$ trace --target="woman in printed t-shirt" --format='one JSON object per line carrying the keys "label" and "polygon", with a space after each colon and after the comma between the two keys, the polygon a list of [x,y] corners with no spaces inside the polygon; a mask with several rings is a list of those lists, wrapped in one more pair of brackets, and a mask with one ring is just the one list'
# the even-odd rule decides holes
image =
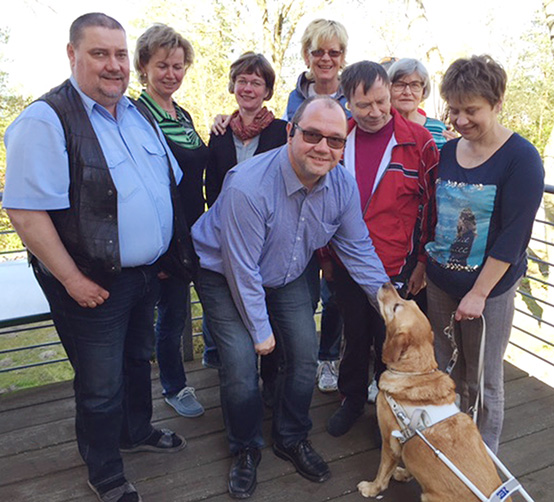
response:
{"label": "woman in printed t-shirt", "polygon": [[482,315],[486,322],[483,407],[478,413],[478,425],[484,440],[493,451],[497,451],[503,420],[504,400],[503,377],[503,358],[509,339],[513,317],[515,292],[526,269],[526,250],[531,234],[534,218],[542,197],[544,186],[544,172],[540,156],[534,146],[520,136],[501,125],[498,120],[506,85],[506,74],[502,67],[488,56],[474,56],[469,59],[459,59],[448,68],[441,85],[441,95],[448,102],[451,122],[462,137],[446,143],[442,149],[436,190],[437,222],[434,241],[427,244],[428,312],[435,335],[436,354],[440,369],[445,369],[452,352],[449,341],[443,334],[453,311],[457,320],[455,334],[460,351],[458,362],[452,374],[461,398],[461,407],[464,412],[474,403],[478,386],[477,380],[480,342],[483,329]]}

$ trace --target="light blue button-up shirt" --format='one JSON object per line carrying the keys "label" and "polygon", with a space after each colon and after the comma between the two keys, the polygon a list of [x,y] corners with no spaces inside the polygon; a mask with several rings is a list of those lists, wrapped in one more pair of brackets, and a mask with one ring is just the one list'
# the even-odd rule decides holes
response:
{"label": "light blue button-up shirt", "polygon": [[361,213],[358,189],[352,176],[339,166],[322,178],[312,190],[308,191],[295,174],[288,157],[288,146],[285,146],[254,157],[229,171],[221,193],[216,202],[197,222],[192,229],[193,240],[202,268],[223,274],[226,278],[238,310],[255,343],[264,342],[272,333],[265,302],[264,287],[274,288],[283,286],[298,278],[304,271],[315,250],[324,246],[330,242],[351,275],[374,303],[379,286],[389,280],[379,259],[376,254]]}
{"label": "light blue button-up shirt", "polygon": [[[167,249],[172,235],[172,207],[169,187],[168,154],[177,182],[181,180],[182,174],[161,133],[157,134],[152,126],[125,96],[117,104],[116,119],[103,107],[81,92],[75,80],[71,77],[71,83],[78,91],[101,147],[117,191],[118,225],[121,263],[124,268],[154,263]],[[65,209],[69,207],[69,164],[64,133],[60,122],[54,110],[47,103],[39,101],[27,107],[6,131],[7,164],[6,181],[3,203],[4,208],[35,210],[48,210]]]}

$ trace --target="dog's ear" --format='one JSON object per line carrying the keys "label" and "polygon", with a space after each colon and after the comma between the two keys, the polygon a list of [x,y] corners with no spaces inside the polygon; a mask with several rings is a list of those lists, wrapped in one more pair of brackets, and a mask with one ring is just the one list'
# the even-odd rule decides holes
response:
{"label": "dog's ear", "polygon": [[402,331],[398,331],[394,333],[388,333],[386,339],[383,349],[382,359],[385,364],[395,363],[400,360],[400,359],[410,344],[411,338],[409,333]]}

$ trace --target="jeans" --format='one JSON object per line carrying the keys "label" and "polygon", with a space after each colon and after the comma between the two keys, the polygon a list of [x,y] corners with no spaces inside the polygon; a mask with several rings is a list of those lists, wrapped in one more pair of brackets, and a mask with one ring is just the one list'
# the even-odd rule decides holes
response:
{"label": "jeans", "polygon": [[334,263],[334,274],[337,298],[344,320],[344,330],[345,346],[339,369],[338,387],[340,392],[349,402],[354,407],[360,409],[364,407],[367,397],[372,345],[375,352],[374,370],[377,381],[386,368],[382,361],[382,349],[385,338],[385,326],[382,317],[370,303],[365,293],[342,266]]}
{"label": "jeans", "polygon": [[320,345],[319,350],[319,360],[324,361],[337,361],[340,357],[340,349],[343,326],[343,321],[339,306],[336,299],[336,287],[334,281],[329,282],[322,278],[321,281],[321,300],[322,304],[321,325]]}
{"label": "jeans", "polygon": [[154,346],[153,315],[159,289],[156,266],[147,266],[123,269],[110,288],[110,297],[101,305],[93,309],[80,307],[67,293],[63,285],[39,264],[34,264],[35,275],[49,302],[53,320],[60,338],[75,372],[74,385],[76,408],[76,432],[79,451],[88,468],[90,482],[100,491],[109,486],[115,486],[125,479],[119,446],[132,447],[144,441],[152,432],[151,420],[152,412],[150,361]]}
{"label": "jeans", "polygon": [[343,324],[342,317],[336,299],[334,282],[328,282],[324,279],[320,279],[320,269],[316,254],[315,252],[305,271],[313,307],[314,315],[320,299],[322,304],[320,341],[318,359],[322,361],[336,361],[340,359],[340,347]]}
{"label": "jeans", "polygon": [[[483,313],[486,323],[486,333],[484,367],[484,395],[480,397],[484,407],[479,411],[477,423],[483,439],[493,452],[497,452],[504,418],[504,402],[503,359],[510,337],[514,312],[514,298],[519,282],[506,292],[498,296],[487,299]],[[478,388],[478,364],[483,321],[477,319],[455,323],[455,337],[459,350],[458,361],[451,374],[461,398],[461,409],[466,412],[474,403]],[[445,369],[452,355],[452,349],[449,341],[444,334],[445,327],[449,325],[451,314],[458,308],[459,300],[450,296],[433,283],[427,279],[428,314],[435,336],[435,349],[437,361],[440,371]]]}
{"label": "jeans", "polygon": [[160,295],[158,303],[158,316],[155,329],[156,335],[156,354],[160,371],[160,379],[164,395],[173,396],[186,387],[186,379],[181,348],[182,337],[189,314],[189,307],[190,289],[189,284],[180,279],[171,276],[165,279],[160,280]]}
{"label": "jeans", "polygon": [[[206,321],[218,349],[222,365],[219,370],[221,403],[230,447],[233,454],[246,447],[261,448],[264,443],[262,433],[263,410],[258,381],[257,358],[253,341],[237,310],[224,275],[201,269],[199,281],[199,294],[204,308]],[[276,380],[272,435],[275,442],[284,446],[289,446],[306,438],[312,425],[309,413],[317,367],[317,341],[312,304],[306,279],[305,274],[282,288],[265,288],[267,309],[276,343],[280,348],[279,369]]]}

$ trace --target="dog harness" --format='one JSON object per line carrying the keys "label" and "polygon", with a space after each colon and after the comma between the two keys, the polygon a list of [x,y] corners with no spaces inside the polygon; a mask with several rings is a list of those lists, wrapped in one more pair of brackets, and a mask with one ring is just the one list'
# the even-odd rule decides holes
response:
{"label": "dog harness", "polygon": [[393,436],[399,440],[402,444],[416,435],[416,431],[422,432],[428,428],[450,417],[460,413],[460,410],[454,403],[445,405],[433,405],[419,406],[401,405],[394,400],[387,392],[384,392],[384,396],[390,407],[401,429],[393,432]]}

